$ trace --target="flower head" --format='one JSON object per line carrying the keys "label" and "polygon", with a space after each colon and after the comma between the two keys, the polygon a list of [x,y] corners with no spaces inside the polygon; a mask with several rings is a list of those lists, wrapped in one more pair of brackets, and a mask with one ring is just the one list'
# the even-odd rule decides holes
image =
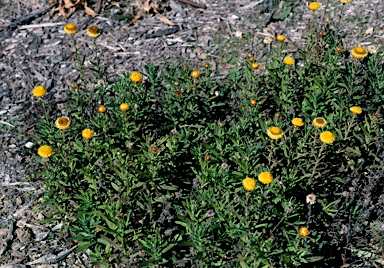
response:
{"label": "flower head", "polygon": [[292,65],[296,62],[295,61],[292,57],[288,57],[284,58],[284,63],[287,65]]}
{"label": "flower head", "polygon": [[309,235],[309,231],[307,227],[300,227],[298,231],[298,232],[300,236],[305,238],[306,237]]}
{"label": "flower head", "polygon": [[250,191],[254,190],[256,187],[256,181],[252,178],[249,177],[245,178],[242,182],[242,184],[245,190]]}
{"label": "flower head", "polygon": [[276,38],[276,40],[280,42],[284,42],[286,38],[284,35],[277,35]]}
{"label": "flower head", "polygon": [[47,145],[42,145],[44,146],[39,147],[38,151],[38,155],[42,157],[43,158],[49,158],[54,152],[53,148],[51,146]]}
{"label": "flower head", "polygon": [[376,47],[374,45],[371,45],[367,46],[367,49],[370,54],[375,54],[377,51]]}
{"label": "flower head", "polygon": [[283,133],[281,129],[277,127],[272,127],[267,130],[267,135],[272,139],[276,139],[276,140],[282,137],[283,135]]}
{"label": "flower head", "polygon": [[159,149],[157,148],[159,147],[154,146],[153,145],[150,149],[152,153],[157,153]]}
{"label": "flower head", "polygon": [[273,41],[271,37],[267,37],[262,41],[266,44],[269,44]]}
{"label": "flower head", "polygon": [[64,28],[64,32],[71,35],[75,34],[78,30],[78,28],[76,24],[72,23],[69,23],[65,25]]}
{"label": "flower head", "polygon": [[361,114],[362,112],[362,108],[358,106],[354,106],[350,108],[349,107],[350,112],[355,115]]}
{"label": "flower head", "polygon": [[35,97],[39,98],[45,95],[47,92],[46,88],[40,85],[38,86],[37,86],[33,89],[32,93]]}
{"label": "flower head", "polygon": [[351,2],[353,0],[340,0],[340,3],[346,4]]}
{"label": "flower head", "polygon": [[328,144],[330,144],[334,142],[336,138],[335,139],[335,135],[331,132],[329,131],[325,131],[320,134],[320,139],[323,143]]}
{"label": "flower head", "polygon": [[253,69],[257,69],[259,66],[260,65],[256,62],[253,62],[251,65],[252,70]]}
{"label": "flower head", "polygon": [[68,117],[64,116],[57,118],[55,122],[55,126],[61,130],[67,129],[70,125],[70,119]]}
{"label": "flower head", "polygon": [[197,70],[193,70],[190,75],[191,75],[191,77],[195,79],[199,77],[200,76],[200,72]]}
{"label": "flower head", "polygon": [[320,117],[318,117],[313,120],[313,125],[318,128],[323,128],[327,123],[327,122],[324,118]]}
{"label": "flower head", "polygon": [[316,196],[314,194],[310,194],[306,196],[306,202],[312,205],[314,204],[316,200]]}
{"label": "flower head", "polygon": [[100,30],[97,26],[92,26],[88,27],[86,31],[87,35],[93,38],[95,38],[100,35],[101,31]]}
{"label": "flower head", "polygon": [[271,173],[269,172],[263,172],[259,174],[258,179],[261,183],[265,184],[269,184],[273,181],[273,177]]}
{"label": "flower head", "polygon": [[127,103],[123,103],[119,105],[119,109],[124,112],[128,110],[129,110],[130,107],[129,106]]}
{"label": "flower head", "polygon": [[205,65],[204,63],[204,68],[208,69],[210,66],[207,62]]}
{"label": "flower head", "polygon": [[336,49],[337,52],[342,52],[343,50],[344,49],[340,46],[337,46]]}
{"label": "flower head", "polygon": [[256,59],[252,56],[248,57],[248,59],[250,62],[254,62],[255,60]]}
{"label": "flower head", "polygon": [[141,83],[143,81],[143,77],[141,73],[139,72],[132,72],[130,76],[130,80],[135,83]]}
{"label": "flower head", "polygon": [[93,137],[94,133],[94,131],[90,129],[84,129],[82,132],[82,137],[85,139],[89,139]]}
{"label": "flower head", "polygon": [[250,105],[253,106],[254,106],[258,103],[257,102],[255,99],[251,99],[250,101]]}
{"label": "flower head", "polygon": [[304,124],[303,120],[300,118],[293,118],[295,119],[291,119],[293,120],[291,121],[294,126],[303,126]]}
{"label": "flower head", "polygon": [[309,5],[309,9],[313,10],[314,11],[320,8],[320,4],[317,2],[311,2]]}
{"label": "flower head", "polygon": [[106,110],[106,106],[104,105],[99,105],[97,109],[97,112],[100,113],[104,113]]}
{"label": "flower head", "polygon": [[354,58],[358,59],[361,59],[367,56],[368,54],[367,50],[364,48],[359,46],[354,48],[351,50],[351,54]]}

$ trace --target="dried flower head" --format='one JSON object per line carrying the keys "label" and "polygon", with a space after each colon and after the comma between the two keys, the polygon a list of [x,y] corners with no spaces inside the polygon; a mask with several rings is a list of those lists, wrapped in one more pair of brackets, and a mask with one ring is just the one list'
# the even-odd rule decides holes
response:
{"label": "dried flower head", "polygon": [[204,68],[208,69],[210,66],[207,62],[205,65],[204,63]]}
{"label": "dried flower head", "polygon": [[208,154],[205,155],[205,160],[208,161],[211,159],[211,156]]}
{"label": "dried flower head", "polygon": [[342,52],[343,50],[344,49],[340,46],[337,46],[336,49],[337,52]]}
{"label": "dried flower head", "polygon": [[320,8],[320,4],[317,2],[311,2],[309,5],[309,9],[313,10],[314,11]]}
{"label": "dried flower head", "polygon": [[154,146],[153,145],[150,149],[152,153],[157,153],[158,151],[158,147]]}
{"label": "dried flower head", "polygon": [[318,117],[313,120],[313,125],[318,128],[323,128],[327,123],[325,119],[321,117]]}
{"label": "dried flower head", "polygon": [[143,81],[143,77],[141,73],[139,72],[135,72],[137,71],[133,72],[132,72],[130,76],[130,80],[135,83],[141,83]]}
{"label": "dried flower head", "polygon": [[257,62],[253,62],[251,65],[252,70],[253,69],[255,69],[259,68],[259,64]]}
{"label": "dried flower head", "polygon": [[183,93],[179,90],[176,90],[175,92],[175,96],[179,96]]}
{"label": "dried flower head", "polygon": [[293,118],[295,119],[291,119],[293,120],[291,121],[294,126],[303,126],[304,124],[303,120],[300,118]]}
{"label": "dried flower head", "polygon": [[316,202],[316,196],[314,194],[310,194],[306,196],[306,202],[312,205]]}
{"label": "dried flower head", "polygon": [[104,105],[99,105],[97,109],[98,114],[99,113],[103,113],[106,112],[106,106]]}
{"label": "dried flower head", "polygon": [[374,45],[371,45],[367,46],[367,49],[370,54],[375,54],[377,51],[376,47]]}
{"label": "dried flower head", "polygon": [[359,46],[354,48],[351,50],[351,54],[354,58],[358,59],[361,59],[367,56],[368,54],[367,50],[364,48]]}
{"label": "dried flower head", "polygon": [[199,77],[200,76],[200,72],[197,70],[193,70],[190,75],[191,75],[191,77],[195,79]]}
{"label": "dried flower head", "polygon": [[92,26],[88,27],[86,31],[87,35],[93,38],[95,38],[99,36],[101,32],[99,28],[96,26]]}
{"label": "dried flower head", "polygon": [[357,115],[362,113],[362,108],[358,106],[352,106],[354,107],[350,107],[350,109],[349,109],[352,114]]}
{"label": "dried flower head", "polygon": [[123,103],[119,105],[119,109],[124,112],[128,110],[129,110],[130,106],[126,103]]}
{"label": "dried flower head", "polygon": [[325,131],[320,134],[320,139],[323,143],[328,144],[330,144],[334,142],[336,138],[335,139],[335,135],[331,132],[329,131]]}
{"label": "dried flower head", "polygon": [[42,157],[43,158],[49,158],[54,152],[53,148],[51,146],[47,145],[42,145],[44,146],[39,147],[38,151],[38,155]]}
{"label": "dried flower head", "polygon": [[256,187],[256,181],[252,178],[249,177],[245,178],[242,182],[242,184],[245,190],[250,191],[254,190]]}
{"label": "dried flower head", "polygon": [[305,238],[309,235],[309,231],[307,227],[300,227],[298,231],[298,232],[301,237]]}
{"label": "dried flower head", "polygon": [[277,35],[276,38],[276,40],[280,42],[284,42],[286,39],[287,38],[283,35]]}
{"label": "dried flower head", "polygon": [[290,65],[289,66],[294,64],[295,62],[295,60],[291,57],[288,57],[284,58],[284,62],[286,65]]}
{"label": "dried flower head", "polygon": [[266,38],[265,37],[263,41],[265,44],[269,44],[274,40],[270,37],[267,37]]}
{"label": "dried flower head", "polygon": [[267,135],[272,139],[276,139],[276,140],[281,138],[283,135],[283,133],[281,129],[277,127],[269,127],[267,131]]}
{"label": "dried flower head", "polygon": [[224,162],[224,163],[221,164],[221,167],[224,171],[227,167],[228,169],[228,164]]}
{"label": "dried flower head", "polygon": [[82,132],[82,137],[85,139],[89,139],[93,137],[94,133],[94,131],[90,129],[84,129]]}
{"label": "dried flower head", "polygon": [[72,23],[69,23],[65,25],[64,28],[64,32],[71,35],[75,34],[78,30],[78,28],[76,24]]}
{"label": "dried flower head", "polygon": [[35,97],[39,98],[45,95],[47,92],[46,88],[40,85],[38,86],[37,86],[33,89],[32,93]]}
{"label": "dried flower head", "polygon": [[259,174],[258,179],[261,183],[265,184],[269,184],[273,181],[273,177],[271,173],[269,172],[263,172]]}
{"label": "dried flower head", "polygon": [[257,102],[255,99],[251,99],[250,101],[250,105],[253,106],[254,106],[258,103]]}
{"label": "dried flower head", "polygon": [[61,130],[67,129],[70,125],[70,120],[67,116],[63,116],[58,118],[57,118],[55,122],[55,126]]}

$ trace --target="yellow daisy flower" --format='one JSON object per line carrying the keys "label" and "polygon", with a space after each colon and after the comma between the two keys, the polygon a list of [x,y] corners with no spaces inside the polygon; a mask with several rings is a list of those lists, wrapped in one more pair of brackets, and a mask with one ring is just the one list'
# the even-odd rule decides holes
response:
{"label": "yellow daisy flower", "polygon": [[197,70],[193,70],[190,75],[191,75],[191,77],[195,79],[199,77],[200,76],[200,72]]}
{"label": "yellow daisy flower", "polygon": [[46,88],[40,85],[38,86],[37,86],[33,89],[32,93],[35,97],[39,98],[45,95],[47,92]]}
{"label": "yellow daisy flower", "polygon": [[82,137],[85,139],[89,139],[93,137],[94,133],[94,131],[90,129],[84,129],[82,132]]}
{"label": "yellow daisy flower", "polygon": [[303,120],[300,118],[293,118],[295,119],[291,119],[293,120],[291,121],[294,126],[303,126],[304,124]]}
{"label": "yellow daisy flower", "polygon": [[351,2],[353,0],[340,0],[340,3],[346,4]]}
{"label": "yellow daisy flower", "polygon": [[327,122],[324,118],[320,117],[318,117],[313,120],[313,125],[318,128],[323,128],[327,123]]}
{"label": "yellow daisy flower", "polygon": [[67,129],[70,125],[70,119],[68,117],[64,116],[57,118],[57,120],[55,122],[55,126],[61,130]]}
{"label": "yellow daisy flower", "polygon": [[306,237],[308,236],[310,232],[309,231],[307,227],[300,227],[298,231],[298,232],[300,236],[305,238]]}
{"label": "yellow daisy flower", "polygon": [[100,30],[97,26],[92,26],[88,27],[86,31],[87,35],[93,38],[95,38],[100,35],[101,31]]}
{"label": "yellow daisy flower", "polygon": [[135,83],[141,83],[143,81],[143,77],[141,73],[139,72],[135,72],[137,71],[133,72],[132,72],[130,76],[130,80]]}
{"label": "yellow daisy flower", "polygon": [[123,103],[119,105],[119,109],[124,112],[128,110],[129,110],[130,107],[129,106],[127,103]]}
{"label": "yellow daisy flower", "polygon": [[39,147],[38,151],[38,155],[42,157],[43,158],[49,158],[54,152],[53,148],[52,147],[47,145],[42,145],[44,146]]}
{"label": "yellow daisy flower", "polygon": [[267,130],[267,135],[272,139],[276,139],[276,140],[282,137],[283,135],[283,133],[281,129],[277,127],[272,127]]}
{"label": "yellow daisy flower", "polygon": [[259,174],[258,179],[261,183],[265,184],[269,184],[273,181],[273,177],[271,173],[269,172],[263,172]]}
{"label": "yellow daisy flower", "polygon": [[364,48],[359,46],[354,48],[351,50],[351,54],[354,58],[358,59],[361,59],[367,56],[368,54],[367,50]]}
{"label": "yellow daisy flower", "polygon": [[78,30],[78,28],[76,24],[72,23],[69,23],[65,25],[64,28],[64,32],[71,35],[75,34]]}
{"label": "yellow daisy flower", "polygon": [[284,58],[284,62],[286,65],[290,65],[289,66],[294,64],[295,62],[295,60],[291,57],[288,57]]}
{"label": "yellow daisy flower", "polygon": [[106,110],[106,106],[104,105],[99,105],[97,109],[97,112],[100,113],[104,113]]}
{"label": "yellow daisy flower", "polygon": [[330,144],[334,142],[336,138],[335,137],[333,133],[329,131],[325,131],[320,134],[320,140],[324,143],[326,144]]}
{"label": "yellow daisy flower", "polygon": [[256,187],[256,181],[252,178],[246,177],[248,178],[245,178],[242,182],[242,184],[245,190],[250,191],[254,190]]}
{"label": "yellow daisy flower", "polygon": [[362,108],[358,106],[354,106],[349,109],[350,110],[352,114],[357,115],[362,113]]}
{"label": "yellow daisy flower", "polygon": [[257,69],[259,66],[259,64],[255,62],[251,64],[251,68],[253,69]]}
{"label": "yellow daisy flower", "polygon": [[314,11],[320,8],[320,4],[317,2],[313,2],[309,4],[309,9],[310,9]]}
{"label": "yellow daisy flower", "polygon": [[284,35],[277,35],[276,38],[276,40],[280,42],[284,42],[286,38]]}
{"label": "yellow daisy flower", "polygon": [[250,100],[250,105],[253,106],[255,106],[257,103],[257,101],[253,99]]}

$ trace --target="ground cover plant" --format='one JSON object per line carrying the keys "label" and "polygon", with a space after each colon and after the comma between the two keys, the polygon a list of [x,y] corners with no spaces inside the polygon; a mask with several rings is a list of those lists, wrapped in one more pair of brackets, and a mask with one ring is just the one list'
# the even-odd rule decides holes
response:
{"label": "ground cover plant", "polygon": [[[209,65],[203,62],[195,66],[148,65],[143,72],[135,71],[116,81],[105,81],[96,41],[102,31],[96,26],[88,27],[87,34],[93,39],[94,55],[83,55],[76,40],[77,26],[69,23],[63,29],[72,38],[79,80],[70,90],[67,102],[58,107],[50,105],[45,99],[47,88],[37,85],[31,93],[37,98],[35,107],[42,116],[36,132],[36,141],[40,144],[35,157],[42,167],[32,178],[45,180],[46,190],[42,199],[42,208],[49,207],[48,221],[64,220],[63,234],[68,232],[72,241],[78,244],[78,251],[88,250],[94,265],[140,267],[170,267],[179,266],[212,267],[328,267],[332,263],[344,264],[341,256],[353,235],[377,237],[372,243],[382,243],[380,218],[369,213],[373,204],[379,204],[383,185],[381,180],[383,157],[382,142],[384,133],[381,112],[384,83],[382,48],[356,46],[349,48],[343,47],[343,41],[332,20],[325,20],[321,25],[308,24],[306,48],[300,48],[286,42],[284,35],[264,39],[270,53],[265,58],[255,59],[252,55],[239,66],[231,70],[228,78],[223,81],[214,80]],[[331,231],[336,219],[342,223],[349,222],[345,229],[347,242]],[[366,185],[364,202],[352,197],[355,185]],[[96,87],[87,89],[84,75],[88,70],[93,76]],[[319,2],[309,4],[309,12],[318,12]],[[91,68],[84,68],[84,57],[91,59]],[[380,259],[371,252],[370,261],[379,263]]]}

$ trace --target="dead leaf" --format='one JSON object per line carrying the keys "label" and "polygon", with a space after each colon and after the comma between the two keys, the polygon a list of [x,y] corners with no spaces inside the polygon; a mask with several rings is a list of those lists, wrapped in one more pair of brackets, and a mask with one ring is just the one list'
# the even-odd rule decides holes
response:
{"label": "dead leaf", "polygon": [[169,20],[169,19],[162,15],[158,14],[156,16],[157,19],[171,26],[174,26],[175,24]]}

